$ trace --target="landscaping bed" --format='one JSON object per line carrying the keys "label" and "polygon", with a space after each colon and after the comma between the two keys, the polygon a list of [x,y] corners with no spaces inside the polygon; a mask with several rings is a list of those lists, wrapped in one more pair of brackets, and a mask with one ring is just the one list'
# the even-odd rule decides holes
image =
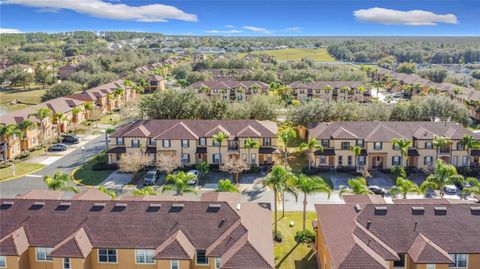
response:
{"label": "landscaping bed", "polygon": [[[85,163],[85,165],[80,167],[76,170],[73,171],[73,178],[78,182],[84,185],[95,186],[99,184],[105,180],[110,174],[116,170],[113,166],[106,165],[106,153],[101,153]],[[105,167],[107,170],[97,169],[100,167]]]}

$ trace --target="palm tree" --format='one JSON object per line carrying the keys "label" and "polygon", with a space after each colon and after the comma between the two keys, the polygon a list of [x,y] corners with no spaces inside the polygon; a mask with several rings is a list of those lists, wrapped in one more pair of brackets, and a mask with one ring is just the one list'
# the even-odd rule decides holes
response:
{"label": "palm tree", "polygon": [[219,158],[219,165],[222,164],[222,159],[221,146],[224,140],[228,139],[229,136],[223,132],[219,132],[219,133],[212,136],[213,140],[218,144]]}
{"label": "palm tree", "polygon": [[59,171],[56,171],[53,177],[49,176],[45,176],[43,179],[49,190],[60,191],[72,191],[78,194],[79,190],[80,189],[76,187],[69,184],[71,180],[71,176],[67,173],[63,173]]}
{"label": "palm tree", "polygon": [[313,138],[310,138],[306,143],[304,142],[299,145],[300,152],[301,151],[305,151],[306,154],[308,159],[308,169],[310,172],[311,168],[311,155],[312,155],[314,150],[317,149],[318,149],[323,152],[323,147],[319,144],[317,140]]}
{"label": "palm tree", "polygon": [[296,133],[294,129],[288,127],[284,129],[279,133],[279,136],[284,145],[284,149],[285,167],[289,166],[288,165],[288,145],[291,140],[295,138],[296,138]]}
{"label": "palm tree", "polygon": [[316,194],[314,193],[323,192],[328,193],[329,198],[332,191],[330,187],[322,178],[318,177],[309,177],[301,173],[298,177],[295,177],[294,185],[297,190],[303,193],[304,198],[303,203],[303,232],[306,228],[306,217],[307,199],[307,195]]}
{"label": "palm tree", "polygon": [[480,145],[479,141],[474,140],[474,139],[472,136],[465,134],[464,135],[460,141],[458,142],[463,145],[467,151],[468,156],[467,163],[467,167],[471,166],[470,165],[471,157],[471,149],[474,148],[478,148]]}
{"label": "palm tree", "polygon": [[455,87],[453,90],[454,99],[456,99],[457,96],[462,93],[462,92],[461,88]]}
{"label": "palm tree", "polygon": [[278,219],[277,214],[278,216],[278,210],[277,206],[278,198],[279,193],[282,191],[283,187],[283,182],[287,179],[289,172],[284,168],[278,165],[274,165],[271,172],[267,177],[266,176],[262,182],[264,187],[269,187],[273,189],[274,195],[274,235],[276,239],[278,234],[277,225]]}
{"label": "palm tree", "polygon": [[238,188],[228,179],[223,179],[225,180],[220,179],[218,182],[218,185],[216,190],[214,191],[217,192],[239,192]]}
{"label": "palm tree", "polygon": [[400,86],[400,84],[398,80],[394,79],[390,81],[390,85],[389,86],[390,90],[391,90]]}
{"label": "palm tree", "polygon": [[248,163],[251,167],[252,164],[251,159],[251,155],[250,153],[252,148],[257,148],[259,146],[259,142],[258,141],[251,138],[247,138],[245,141],[245,147],[247,148],[248,152]]}
{"label": "palm tree", "polygon": [[363,177],[359,177],[357,178],[348,180],[348,184],[350,188],[345,188],[343,185],[341,190],[340,191],[340,195],[342,195],[345,193],[350,193],[354,194],[361,195],[373,194],[373,192],[368,189],[366,179]]}
{"label": "palm tree", "polygon": [[194,187],[187,184],[196,177],[192,174],[188,174],[182,171],[180,171],[180,172],[172,174],[167,175],[166,180],[166,184],[163,186],[162,191],[163,192],[167,190],[174,190],[178,193],[176,194],[181,196],[186,192],[191,192],[196,193],[196,191]]}
{"label": "palm tree", "polygon": [[420,193],[420,190],[417,184],[407,179],[402,178],[398,177],[396,181],[396,186],[395,186],[390,189],[390,193],[393,195],[402,194],[404,200],[405,199],[406,199],[408,193],[413,192]]}
{"label": "palm tree", "polygon": [[288,104],[292,90],[290,87],[286,86],[279,86],[279,87],[275,89],[276,92],[280,97],[282,99],[285,101],[285,107],[289,106],[288,105]]}
{"label": "palm tree", "polygon": [[72,121],[76,123],[78,123],[79,120],[78,115],[79,114],[83,111],[81,107],[74,107],[71,111],[71,112],[73,116]]}
{"label": "palm tree", "polygon": [[433,141],[433,145],[436,149],[436,159],[438,160],[441,148],[451,144],[452,142],[452,140],[450,138],[442,136],[434,136]]}
{"label": "palm tree", "polygon": [[88,111],[88,115],[89,117],[92,110],[93,112],[93,107],[92,103],[85,103],[84,106],[84,111]]}
{"label": "palm tree", "polygon": [[357,171],[358,169],[358,160],[360,155],[361,155],[363,148],[359,146],[354,146],[356,147],[351,147],[351,150],[355,157],[355,167]]}
{"label": "palm tree", "polygon": [[209,164],[208,162],[204,161],[202,161],[196,165],[196,169],[200,172],[200,177],[203,178],[208,174],[210,165]]}
{"label": "palm tree", "polygon": [[10,124],[6,126],[0,126],[0,135],[3,136],[5,145],[4,148],[3,154],[4,154],[3,158],[5,163],[7,162],[7,153],[10,149],[10,143],[15,137],[19,137],[20,139],[23,137],[23,133],[21,129],[19,129],[17,125],[13,124]]}
{"label": "palm tree", "polygon": [[408,150],[412,145],[412,141],[408,139],[400,138],[394,138],[393,140],[392,138],[392,143],[395,147],[396,145],[400,151],[400,166],[403,166],[403,161],[406,156],[408,156]]}
{"label": "palm tree", "polygon": [[26,143],[23,145],[25,150],[28,149],[28,142],[26,138],[27,138],[27,131],[30,131],[36,128],[36,123],[35,123],[30,120],[26,119],[27,120],[23,120],[18,126],[18,127],[22,132],[23,133],[22,138],[23,143]]}
{"label": "palm tree", "polygon": [[157,195],[157,191],[151,186],[147,186],[141,189],[135,189],[133,193],[135,197],[136,196],[148,196],[146,195],[152,196]]}
{"label": "palm tree", "polygon": [[203,86],[200,88],[200,92],[205,94],[210,100],[211,94],[211,89],[210,87],[203,85],[205,86]]}
{"label": "palm tree", "polygon": [[42,143],[44,142],[45,138],[45,132],[46,126],[45,119],[50,118],[52,115],[52,111],[48,108],[44,107],[46,108],[42,108],[38,109],[36,114],[34,115],[40,120],[40,124],[42,136]]}
{"label": "palm tree", "polygon": [[440,193],[440,195],[443,199],[444,193],[444,188],[446,185],[463,182],[463,176],[459,175],[458,174],[456,169],[454,165],[446,164],[442,159],[436,161],[434,173],[429,175],[424,182],[420,185],[420,191],[425,194],[429,189],[438,190]]}
{"label": "palm tree", "polygon": [[60,113],[54,113],[53,115],[53,119],[56,124],[57,122],[58,127],[58,131],[61,136],[62,130],[62,125],[63,123],[66,119],[66,117],[64,113],[58,112]]}
{"label": "palm tree", "polygon": [[374,81],[372,81],[371,84],[375,89],[376,87],[377,92],[376,93],[377,97],[378,97],[380,89],[380,88],[384,87],[384,86],[383,82],[376,80]]}

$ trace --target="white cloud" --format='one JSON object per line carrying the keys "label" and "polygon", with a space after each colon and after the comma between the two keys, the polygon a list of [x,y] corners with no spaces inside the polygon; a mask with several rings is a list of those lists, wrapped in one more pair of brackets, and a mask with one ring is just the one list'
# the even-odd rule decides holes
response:
{"label": "white cloud", "polygon": [[457,17],[453,14],[436,14],[430,11],[418,10],[403,11],[376,7],[374,8],[366,9],[362,9],[354,11],[353,14],[358,20],[368,22],[385,24],[390,25],[401,25],[424,26],[429,26],[436,25],[438,23],[458,24]]}
{"label": "white cloud", "polygon": [[228,24],[230,25],[225,25],[225,28],[235,28],[235,26]]}
{"label": "white cloud", "polygon": [[256,33],[265,34],[272,34],[272,31],[265,28],[252,26],[243,26],[242,28],[246,30],[248,30]]}
{"label": "white cloud", "polygon": [[8,28],[0,28],[0,34],[8,33],[6,34],[15,33],[22,33],[22,31],[18,29]]}
{"label": "white cloud", "polygon": [[241,33],[244,31],[232,29],[230,30],[217,30],[213,29],[215,30],[205,30],[204,32],[212,34],[230,34]]}
{"label": "white cloud", "polygon": [[290,32],[294,32],[298,33],[302,31],[300,30],[304,29],[300,27],[288,27],[290,28],[285,28],[284,31]]}
{"label": "white cloud", "polygon": [[197,15],[187,13],[173,6],[158,4],[151,4],[140,6],[130,6],[125,4],[106,2],[102,0],[3,0],[2,3],[9,4],[17,4],[25,6],[36,7],[45,10],[67,9],[75,11],[79,13],[87,14],[95,17],[119,20],[131,20],[145,22],[165,22],[172,19],[187,21],[197,21]]}

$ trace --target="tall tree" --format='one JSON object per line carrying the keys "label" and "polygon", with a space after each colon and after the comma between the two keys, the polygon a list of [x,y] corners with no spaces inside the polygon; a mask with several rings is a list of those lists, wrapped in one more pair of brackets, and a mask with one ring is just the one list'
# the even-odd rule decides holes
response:
{"label": "tall tree", "polygon": [[413,192],[417,193],[421,192],[417,184],[407,179],[402,178],[398,177],[396,181],[396,186],[395,186],[390,189],[390,193],[393,195],[402,194],[403,199],[407,199],[407,194]]}
{"label": "tall tree", "polygon": [[460,141],[458,142],[463,145],[467,151],[468,158],[467,161],[467,167],[471,166],[470,165],[471,159],[471,149],[480,147],[480,142],[474,139],[471,135],[465,134],[464,135]]}
{"label": "tall tree", "polygon": [[72,181],[70,175],[67,173],[63,173],[59,171],[56,171],[53,177],[49,176],[45,176],[43,179],[49,190],[60,191],[68,191],[79,192],[79,188],[76,187],[69,184]]}
{"label": "tall tree", "polygon": [[448,145],[452,144],[452,140],[448,137],[440,136],[434,136],[433,141],[433,145],[436,149],[436,159],[438,160],[441,148],[442,148]]}
{"label": "tall tree", "polygon": [[40,120],[40,124],[42,136],[42,143],[44,143],[45,139],[45,133],[47,124],[45,121],[51,117],[53,113],[49,108],[43,107],[45,108],[39,108],[36,113],[35,116]]}
{"label": "tall tree", "polygon": [[225,141],[229,136],[223,132],[219,132],[218,134],[213,135],[212,139],[217,143],[219,155],[219,165],[223,164],[222,163],[222,155],[221,148],[223,141]]}
{"label": "tall tree", "polygon": [[288,166],[288,146],[292,139],[296,138],[296,134],[297,135],[294,129],[289,127],[288,127],[279,132],[279,137],[283,143],[284,147],[285,168],[286,167]]}
{"label": "tall tree", "polygon": [[306,153],[308,161],[308,170],[311,171],[311,157],[316,149],[317,149],[323,152],[324,149],[323,148],[318,142],[315,138],[311,138],[306,142],[301,143],[299,146],[300,151],[304,151]]}
{"label": "tall tree", "polygon": [[307,200],[307,196],[313,194],[321,192],[328,193],[329,198],[332,191],[330,187],[322,178],[318,177],[309,177],[303,174],[298,175],[300,176],[295,177],[294,182],[294,186],[298,191],[302,192],[304,197],[303,204],[303,232],[306,228],[306,222]]}
{"label": "tall tree", "polygon": [[175,190],[177,194],[178,195],[182,196],[185,192],[191,192],[196,193],[196,189],[188,184],[191,180],[195,179],[195,175],[186,173],[182,171],[180,171],[177,173],[167,175],[166,180],[166,184],[163,186],[162,191],[163,192],[167,190]]}
{"label": "tall tree", "polygon": [[412,145],[412,141],[407,139],[401,138],[396,138],[392,139],[392,144],[398,148],[400,152],[401,157],[400,162],[400,166],[402,166],[405,164],[403,163],[404,159],[408,156],[408,150]]}
{"label": "tall tree", "polygon": [[3,158],[5,163],[7,162],[7,151],[10,151],[10,148],[12,140],[16,137],[20,137],[19,138],[23,137],[23,133],[21,129],[19,129],[17,125],[13,124],[10,124],[6,126],[0,126],[0,137],[1,135],[4,139],[5,143],[3,154],[4,154]]}
{"label": "tall tree", "polygon": [[218,185],[215,191],[216,192],[239,192],[238,188],[228,179],[221,179],[218,181]]}
{"label": "tall tree", "polygon": [[366,179],[362,177],[360,177],[353,179],[349,179],[348,182],[349,188],[345,188],[343,185],[340,191],[340,195],[342,195],[345,193],[350,193],[360,195],[373,194],[373,192],[368,189]]}
{"label": "tall tree", "polygon": [[265,187],[269,187],[273,189],[274,195],[274,236],[277,241],[278,238],[278,207],[279,195],[282,191],[283,187],[283,183],[288,177],[289,172],[284,168],[278,165],[274,165],[271,172],[267,177],[265,177],[262,183]]}
{"label": "tall tree", "polygon": [[361,155],[363,148],[359,146],[353,146],[355,147],[351,147],[351,150],[355,157],[355,170],[358,170],[358,160],[360,155]]}
{"label": "tall tree", "polygon": [[463,183],[463,176],[459,175],[454,165],[446,164],[443,160],[439,159],[436,162],[434,173],[427,176],[426,180],[421,184],[420,189],[421,193],[426,193],[429,189],[438,190],[442,199],[444,196],[444,187],[447,185],[457,183]]}
{"label": "tall tree", "polygon": [[247,156],[249,166],[253,165],[252,164],[251,159],[251,149],[259,147],[259,144],[257,140],[251,138],[247,138],[245,141],[245,147],[247,148],[248,154],[248,158]]}

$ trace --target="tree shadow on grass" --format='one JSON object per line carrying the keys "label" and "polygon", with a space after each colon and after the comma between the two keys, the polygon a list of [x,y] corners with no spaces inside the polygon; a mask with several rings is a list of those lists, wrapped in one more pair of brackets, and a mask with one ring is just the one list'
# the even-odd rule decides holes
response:
{"label": "tree shadow on grass", "polygon": [[305,256],[303,259],[294,261],[296,269],[304,269],[317,268],[316,251],[312,248]]}
{"label": "tree shadow on grass", "polygon": [[280,268],[283,263],[291,254],[299,245],[299,243],[296,243],[284,256],[277,264],[275,267],[278,268]]}

